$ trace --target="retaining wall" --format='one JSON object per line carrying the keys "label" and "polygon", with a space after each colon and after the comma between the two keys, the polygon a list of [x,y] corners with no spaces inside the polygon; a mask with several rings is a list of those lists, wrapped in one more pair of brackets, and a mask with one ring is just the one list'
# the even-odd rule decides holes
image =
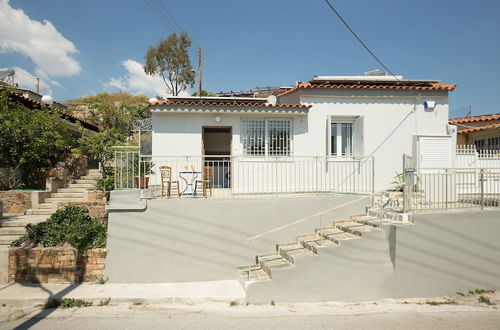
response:
{"label": "retaining wall", "polygon": [[75,248],[69,247],[53,247],[45,248],[38,247],[34,248],[13,248],[9,250],[8,282],[29,282],[52,283],[83,282],[95,282],[103,277],[105,266],[106,249],[90,249],[85,254]]}

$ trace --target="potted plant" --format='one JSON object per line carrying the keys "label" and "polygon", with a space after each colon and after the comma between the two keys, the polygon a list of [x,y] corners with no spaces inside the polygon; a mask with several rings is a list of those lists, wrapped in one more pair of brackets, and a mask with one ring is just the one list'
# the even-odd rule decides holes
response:
{"label": "potted plant", "polygon": [[151,161],[140,161],[135,163],[134,167],[134,171],[137,175],[135,177],[135,182],[136,186],[140,189],[147,189],[149,184],[149,175],[155,174],[154,173],[154,163]]}

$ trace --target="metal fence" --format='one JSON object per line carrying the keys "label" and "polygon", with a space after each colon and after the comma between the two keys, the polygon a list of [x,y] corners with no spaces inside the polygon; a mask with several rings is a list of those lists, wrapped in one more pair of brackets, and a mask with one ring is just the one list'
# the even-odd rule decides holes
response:
{"label": "metal fence", "polygon": [[415,174],[414,184],[409,184],[407,188],[407,193],[403,196],[407,199],[407,204],[410,210],[416,211],[421,210],[444,210],[461,208],[494,207],[498,207],[500,200],[500,168],[438,168],[421,170]]}
{"label": "metal fence", "polygon": [[485,168],[500,169],[500,150],[477,150],[475,145],[457,145],[456,149],[455,168]]}
{"label": "metal fence", "polygon": [[[168,197],[200,197],[222,199],[262,195],[324,193],[349,193],[372,194],[374,185],[374,167],[373,158],[348,159],[348,158],[284,156],[268,157],[216,155],[192,156],[162,156],[140,155],[137,150],[119,148],[115,149],[115,189],[141,189],[143,197],[149,198]],[[171,169],[171,177],[162,176],[160,168],[167,166]]]}

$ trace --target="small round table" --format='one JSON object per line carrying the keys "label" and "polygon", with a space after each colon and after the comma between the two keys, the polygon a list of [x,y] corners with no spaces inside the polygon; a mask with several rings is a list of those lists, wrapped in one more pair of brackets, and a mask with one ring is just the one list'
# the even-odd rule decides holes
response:
{"label": "small round table", "polygon": [[[201,172],[197,171],[181,171],[179,172],[179,176],[184,182],[184,188],[181,192],[180,194],[183,195],[189,195],[196,196],[195,189],[195,182]],[[187,190],[190,188],[190,191]]]}

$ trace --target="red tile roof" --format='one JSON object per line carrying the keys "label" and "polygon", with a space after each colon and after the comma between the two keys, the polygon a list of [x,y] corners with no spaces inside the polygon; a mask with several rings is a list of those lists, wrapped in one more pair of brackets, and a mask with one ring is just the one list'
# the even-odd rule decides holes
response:
{"label": "red tile roof", "polygon": [[149,103],[152,105],[185,106],[195,106],[218,107],[256,107],[263,108],[261,107],[270,108],[302,108],[307,109],[311,107],[310,105],[292,104],[278,104],[274,105],[270,104],[267,104],[267,100],[263,100],[255,99],[257,100],[240,99],[236,98],[232,99],[206,99],[201,98],[197,99],[174,99],[160,100]]}
{"label": "red tile roof", "polygon": [[456,132],[459,134],[465,134],[482,130],[489,129],[500,129],[500,123],[492,123],[494,124],[489,124],[487,125],[470,128],[461,129]]}
{"label": "red tile roof", "polygon": [[[50,107],[53,110],[60,114],[63,118],[68,120],[72,122],[79,122],[82,126],[86,128],[94,131],[98,131],[99,127],[95,124],[87,120],[81,119],[75,116],[65,112],[61,110]],[[13,95],[23,102],[28,103],[38,108],[40,108],[46,105],[42,103],[27,97],[19,93],[13,93]]]}
{"label": "red tile roof", "polygon": [[366,81],[358,83],[346,82],[347,83],[339,82],[327,82],[310,80],[310,82],[299,82],[296,87],[279,95],[281,96],[295,92],[301,89],[386,89],[409,90],[429,91],[432,90],[453,91],[457,85],[437,83],[435,82],[424,83],[420,82],[416,83],[404,81],[400,83],[394,82],[368,82]]}
{"label": "red tile roof", "polygon": [[477,122],[487,121],[496,120],[500,120],[500,114],[493,114],[489,115],[485,115],[469,117],[462,118],[458,118],[449,120],[449,123],[452,124],[468,123]]}

